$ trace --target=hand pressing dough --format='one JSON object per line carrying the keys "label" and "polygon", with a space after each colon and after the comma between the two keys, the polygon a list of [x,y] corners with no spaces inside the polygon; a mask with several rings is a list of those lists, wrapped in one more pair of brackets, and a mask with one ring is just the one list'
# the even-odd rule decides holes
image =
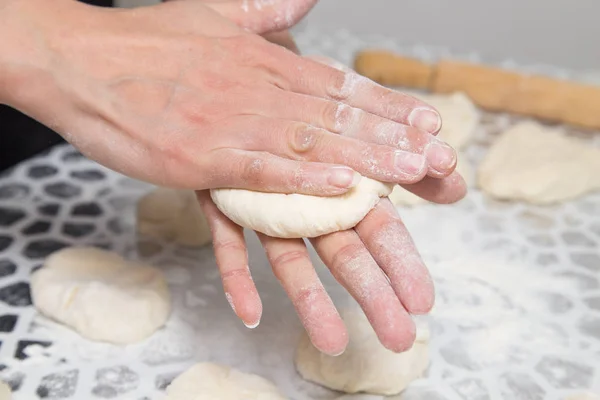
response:
{"label": "hand pressing dough", "polygon": [[144,236],[176,243],[184,246],[199,247],[211,242],[211,232],[207,221],[200,207],[194,191],[188,190],[178,190],[166,188],[158,188],[140,199],[137,210],[137,227],[138,233]]}
{"label": "hand pressing dough", "polygon": [[72,328],[88,339],[119,344],[127,344],[141,341],[163,326],[169,315],[171,306],[169,290],[163,274],[155,268],[134,262],[127,261],[116,253],[94,248],[81,247],[64,249],[54,253],[47,258],[43,267],[34,273],[31,278],[31,288],[33,303],[39,311],[47,316]]}
{"label": "hand pressing dough", "polygon": [[[380,197],[385,197],[390,194],[394,185],[386,184],[363,177],[357,186],[344,195],[332,197],[323,197],[294,194],[265,193],[236,189],[221,189],[211,190],[211,197],[219,209],[238,225],[275,237],[286,238],[309,238],[352,228],[365,217],[368,212],[376,205]],[[479,122],[479,113],[471,101],[462,92],[449,95],[430,95],[414,94],[438,109],[443,118],[443,126],[439,136],[456,149],[461,149],[467,144]],[[395,197],[401,203],[418,203],[417,196],[398,188]]]}
{"label": "hand pressing dough", "polygon": [[397,354],[385,348],[379,341],[369,322],[362,312],[353,310],[344,312],[343,318],[348,330],[350,340],[348,346],[342,355],[335,357],[326,355],[318,351],[311,343],[308,335],[304,334],[299,343],[296,354],[296,368],[304,379],[320,384],[331,389],[352,393],[364,392],[373,394],[388,395],[398,394],[403,390],[414,380],[421,377],[428,365],[428,348],[429,334],[426,328],[418,329],[416,341],[411,349],[403,353]]}
{"label": "hand pressing dough", "polygon": [[0,381],[0,400],[11,400],[12,396],[10,387],[5,383],[2,381]]}
{"label": "hand pressing dough", "polygon": [[352,228],[365,217],[368,212],[376,205],[381,197],[386,197],[392,191],[393,185],[380,182],[363,177],[357,185],[342,196],[322,197],[299,194],[266,193],[237,189],[221,189],[211,190],[211,197],[219,209],[233,221],[239,225],[265,234],[273,237],[286,238],[309,238]]}
{"label": "hand pressing dough", "polygon": [[282,395],[274,384],[260,376],[244,373],[226,366],[204,362],[193,366],[175,379],[166,389],[167,396],[165,400],[285,400],[286,398]]}
{"label": "hand pressing dough", "polygon": [[409,94],[429,104],[437,109],[441,116],[442,120],[442,127],[437,136],[458,151],[464,149],[470,142],[480,122],[480,115],[477,108],[465,94],[458,92],[449,95],[433,94],[425,94],[413,92],[406,92]]}
{"label": "hand pressing dough", "polygon": [[498,199],[511,200],[520,200],[536,204],[549,204],[576,198],[590,192],[600,189],[600,150],[581,140],[563,135],[558,129],[548,128],[534,122],[523,122],[512,127],[500,135],[488,152],[478,171],[478,184],[484,192]]}
{"label": "hand pressing dough", "polygon": [[[388,196],[394,205],[399,206],[414,206],[427,203],[429,202],[398,185],[396,185],[390,195]],[[468,187],[474,185],[474,173],[468,161],[459,156],[459,161],[458,159],[456,170],[465,180]]]}

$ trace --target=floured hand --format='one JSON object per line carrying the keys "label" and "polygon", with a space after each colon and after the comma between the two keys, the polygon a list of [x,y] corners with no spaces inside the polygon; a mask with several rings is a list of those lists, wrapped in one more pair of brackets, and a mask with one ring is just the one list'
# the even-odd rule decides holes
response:
{"label": "floured hand", "polygon": [[0,92],[0,100],[20,109],[60,133],[90,158],[127,175],[164,186],[195,189],[233,187],[274,192],[334,195],[343,193],[355,184],[355,173],[382,181],[408,184],[418,182],[426,175],[449,175],[455,166],[455,152],[434,137],[441,124],[437,112],[419,100],[384,88],[348,71],[341,71],[295,54],[244,30],[197,1],[177,1],[131,10],[107,10],[65,0],[54,1],[51,6],[40,0],[13,3],[8,12],[16,16],[14,30],[23,36],[20,60],[3,66],[4,78],[14,86]]}

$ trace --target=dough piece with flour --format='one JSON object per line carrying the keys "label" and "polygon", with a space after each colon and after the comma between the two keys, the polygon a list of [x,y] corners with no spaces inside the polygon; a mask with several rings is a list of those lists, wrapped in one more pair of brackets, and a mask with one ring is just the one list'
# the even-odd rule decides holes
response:
{"label": "dough piece with flour", "polygon": [[0,380],[0,400],[11,400],[12,398],[12,393],[10,388],[9,385]]}
{"label": "dough piece with flour", "polygon": [[368,212],[376,205],[381,197],[386,197],[391,193],[393,185],[382,183],[368,178],[362,177],[358,185],[342,195],[330,197],[322,197],[299,194],[266,193],[237,189],[221,189],[211,190],[211,197],[219,209],[234,222],[242,226],[274,237],[287,238],[309,238],[352,228],[365,217]]}
{"label": "dough piece with flour", "polygon": [[166,400],[286,400],[273,383],[259,376],[242,372],[226,366],[204,362],[193,366],[175,379],[166,389]]}
{"label": "dough piece with flour", "polygon": [[414,380],[422,376],[429,363],[429,354],[428,350],[429,332],[426,327],[422,327],[417,330],[417,338],[412,348],[404,353],[395,353],[383,347],[366,317],[358,310],[348,310],[342,315],[349,334],[349,343],[344,353],[336,357],[329,356],[320,352],[312,345],[308,336],[304,333],[297,348],[295,361],[297,370],[304,379],[320,384],[331,389],[352,393],[364,392],[373,394],[390,395],[399,393],[403,390]]}
{"label": "dough piece with flour", "polygon": [[[388,196],[394,205],[399,206],[416,206],[416,205],[428,203],[428,201],[397,185],[389,196]],[[468,187],[474,185],[474,173],[468,161],[459,156],[459,160],[457,164],[456,171],[462,175]]]}
{"label": "dough piece with flour", "polygon": [[159,188],[139,199],[137,210],[137,230],[140,235],[176,243],[184,246],[199,247],[211,242],[211,233],[210,228],[197,200],[195,193],[190,190],[178,190],[166,188]]}
{"label": "dough piece with flour", "polygon": [[31,291],[34,304],[39,311],[47,316],[72,328],[88,339],[119,344],[127,344],[140,341],[148,337],[165,323],[169,315],[171,306],[169,290],[163,274],[153,267],[126,260],[116,253],[94,248],[81,247],[64,249],[54,253],[47,258],[43,267],[34,273],[31,278]]}
{"label": "dough piece with flour", "polygon": [[569,396],[564,400],[600,400],[600,395],[594,394],[589,392],[585,392],[577,394]]}
{"label": "dough piece with flour", "polygon": [[512,127],[500,135],[488,152],[478,171],[478,184],[484,192],[496,198],[506,200],[519,200],[537,204],[549,204],[576,198],[590,192],[600,189],[600,149],[593,147],[591,143],[567,136],[555,128],[549,128],[534,122],[523,122]]}

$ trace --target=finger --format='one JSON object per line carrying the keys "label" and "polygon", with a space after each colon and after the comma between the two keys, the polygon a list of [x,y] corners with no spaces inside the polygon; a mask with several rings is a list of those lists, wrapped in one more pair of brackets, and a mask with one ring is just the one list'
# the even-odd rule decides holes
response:
{"label": "finger", "polygon": [[303,18],[317,2],[317,0],[284,0],[258,1],[241,0],[237,1],[217,2],[209,1],[205,4],[214,10],[233,21],[239,26],[244,28],[254,33],[262,34],[291,28]]}
{"label": "finger", "polygon": [[434,286],[430,274],[425,266],[409,233],[389,199],[382,199],[378,204],[354,229],[377,263],[389,278],[393,289],[407,311],[412,314],[423,314],[429,312],[434,302]]}
{"label": "finger", "polygon": [[365,142],[357,139],[336,135],[323,129],[316,128],[307,124],[280,119],[276,119],[253,115],[251,116],[241,116],[223,129],[228,132],[227,138],[238,143],[244,140],[244,149],[257,151],[262,150],[284,158],[333,164],[346,165],[362,175],[385,182],[408,183],[413,183],[422,179],[427,171],[427,164],[424,156],[382,145]]}
{"label": "finger", "polygon": [[194,175],[186,177],[186,181],[204,188],[238,188],[266,192],[289,193],[299,193],[311,195],[330,196],[343,194],[358,183],[360,176],[348,166],[310,162],[305,162],[286,159],[264,152],[256,152],[227,148],[223,148],[214,151],[202,160],[202,165],[198,170],[208,172],[203,176]]}
{"label": "finger", "polygon": [[300,51],[295,41],[287,29],[279,32],[274,32],[263,35],[264,38],[270,42],[281,46],[286,48],[291,51],[297,54],[300,54]]}
{"label": "finger", "polygon": [[395,294],[386,277],[375,261],[354,230],[350,230],[322,236],[311,240],[319,255],[335,277],[359,303],[374,329],[381,343],[387,348],[393,351],[401,352],[410,348],[415,338],[415,325]]}
{"label": "finger", "polygon": [[433,107],[415,97],[386,88],[352,71],[343,71],[305,57],[300,58],[292,53],[286,54],[282,53],[277,55],[279,62],[274,65],[279,75],[284,79],[287,84],[284,89],[313,96],[339,101],[387,119],[415,127],[429,133],[435,134],[441,129],[441,118],[439,112]]}
{"label": "finger", "polygon": [[436,179],[428,177],[425,178],[419,182],[409,185],[402,185],[403,188],[428,201],[439,204],[452,204],[464,198],[467,192],[467,186],[465,181],[461,175],[455,170],[450,176],[440,179]]}
{"label": "finger", "polygon": [[254,328],[260,323],[262,312],[262,303],[250,273],[244,236],[242,228],[234,223],[222,214],[213,203],[207,191],[200,191],[196,194],[209,224],[213,238],[213,245],[216,261],[219,268],[225,295],[232,309],[247,327]]}
{"label": "finger", "polygon": [[433,135],[422,131],[416,128],[387,119],[378,116],[336,101],[275,89],[268,94],[253,113],[266,116],[302,122],[327,130],[331,132],[373,143],[390,146],[414,153],[425,154],[428,165],[428,175],[435,177],[446,177],[456,168],[457,155],[453,148]]}
{"label": "finger", "polygon": [[342,353],[348,344],[348,336],[345,326],[329,296],[320,281],[312,265],[304,242],[300,239],[283,239],[273,238],[262,234],[258,234],[266,252],[275,274],[290,298],[308,334],[316,348],[329,355],[338,355]]}

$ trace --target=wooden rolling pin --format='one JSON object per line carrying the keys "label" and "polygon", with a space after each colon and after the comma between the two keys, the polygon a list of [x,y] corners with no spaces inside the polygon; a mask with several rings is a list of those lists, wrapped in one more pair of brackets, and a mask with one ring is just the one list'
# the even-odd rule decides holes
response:
{"label": "wooden rolling pin", "polygon": [[[487,66],[448,60],[443,60],[434,66],[427,65],[414,68],[423,62],[390,54],[386,57],[380,52],[366,51],[357,54],[355,66],[359,66],[358,72],[382,84],[415,88],[427,88],[436,93],[464,92],[480,107],[492,111],[507,112],[594,129],[600,129],[600,87],[540,76],[524,74]],[[428,76],[427,86],[416,86],[413,76]],[[411,74],[397,72],[405,69]],[[386,67],[378,64],[388,62]]]}
{"label": "wooden rolling pin", "polygon": [[383,85],[392,86],[399,86],[422,89],[429,89],[435,68],[428,64],[415,59],[399,56],[389,52],[373,50],[374,51],[364,51],[357,54],[354,63],[354,70],[360,74],[370,79]]}

